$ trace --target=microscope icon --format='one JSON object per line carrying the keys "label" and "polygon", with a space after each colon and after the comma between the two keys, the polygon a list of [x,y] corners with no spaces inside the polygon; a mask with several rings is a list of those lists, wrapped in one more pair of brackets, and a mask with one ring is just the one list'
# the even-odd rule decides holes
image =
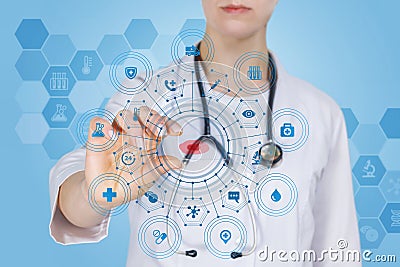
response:
{"label": "microscope icon", "polygon": [[364,175],[361,177],[366,178],[375,178],[375,171],[376,169],[374,165],[372,163],[371,165],[371,160],[367,160],[367,161],[364,167],[363,168]]}

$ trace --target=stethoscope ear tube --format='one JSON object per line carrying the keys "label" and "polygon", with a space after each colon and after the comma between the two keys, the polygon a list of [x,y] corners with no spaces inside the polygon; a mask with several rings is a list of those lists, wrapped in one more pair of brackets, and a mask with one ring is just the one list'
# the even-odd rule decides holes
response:
{"label": "stethoscope ear tube", "polygon": [[244,255],[240,252],[232,252],[231,254],[231,258],[234,259],[242,257]]}
{"label": "stethoscope ear tube", "polygon": [[195,257],[197,256],[197,251],[195,250],[187,250],[189,251],[185,251],[185,254],[186,256]]}

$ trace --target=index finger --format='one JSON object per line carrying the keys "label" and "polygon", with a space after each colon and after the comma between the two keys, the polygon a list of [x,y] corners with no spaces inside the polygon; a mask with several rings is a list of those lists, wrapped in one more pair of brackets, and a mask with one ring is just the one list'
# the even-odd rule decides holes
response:
{"label": "index finger", "polygon": [[163,137],[165,135],[178,136],[182,135],[182,128],[180,124],[174,120],[171,119],[167,116],[162,116],[156,111],[147,107],[148,106],[141,106],[140,109],[139,121],[149,132],[155,136]]}

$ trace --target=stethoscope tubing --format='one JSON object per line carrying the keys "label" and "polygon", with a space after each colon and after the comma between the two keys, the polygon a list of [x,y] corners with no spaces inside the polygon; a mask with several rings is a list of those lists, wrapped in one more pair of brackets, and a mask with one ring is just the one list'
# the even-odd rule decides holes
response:
{"label": "stethoscope tubing", "polygon": [[[195,57],[194,63],[198,89],[200,94],[204,116],[204,128],[203,135],[198,138],[195,142],[199,143],[205,141],[212,141],[221,155],[225,159],[225,163],[228,168],[231,163],[231,161],[222,144],[211,135],[211,131],[208,105],[206,100],[204,87],[200,77],[200,72],[199,65],[201,61],[200,55]],[[277,78],[276,65],[274,59],[269,52],[269,62],[272,66],[271,71],[271,85],[269,93],[267,115],[267,122],[266,131],[267,143],[262,146],[263,147],[269,145],[274,147],[274,152],[278,151],[278,156],[267,162],[271,166],[273,166],[282,160],[282,156],[283,152],[280,146],[274,143],[272,131],[272,112],[274,101],[276,88]],[[168,244],[172,247],[169,237],[169,229],[168,224],[169,216],[172,204],[175,200],[178,189],[178,181],[182,173],[186,167],[194,153],[192,147],[183,158],[183,168],[180,170],[178,178],[175,182],[174,189],[169,202],[168,214],[166,217],[166,231]],[[253,243],[250,249],[244,252],[235,251],[231,253],[231,258],[234,259],[244,256],[251,255],[255,251],[257,243],[257,226],[252,205],[247,205],[249,211],[252,227],[253,239]],[[191,250],[178,250],[174,253],[193,257],[197,257],[197,250],[193,249]],[[243,188],[239,187],[240,191],[244,196]],[[197,48],[200,49],[200,42]],[[238,178],[234,175],[236,180]]]}

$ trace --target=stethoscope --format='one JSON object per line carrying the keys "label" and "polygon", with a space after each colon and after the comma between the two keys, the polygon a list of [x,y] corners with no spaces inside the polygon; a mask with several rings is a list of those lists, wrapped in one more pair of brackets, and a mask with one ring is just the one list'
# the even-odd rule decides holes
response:
{"label": "stethoscope", "polygon": [[[269,93],[268,104],[269,107],[266,113],[267,122],[266,129],[266,143],[260,147],[258,155],[260,164],[269,167],[274,167],[282,160],[283,154],[282,148],[273,141],[272,116],[272,112],[276,90],[277,78],[277,73],[275,61],[270,53],[268,53],[270,69],[270,77],[271,84]],[[201,55],[196,55],[194,62],[195,71],[198,89],[200,94],[204,116],[204,128],[203,133],[193,144],[182,161],[183,167],[180,171],[179,176],[190,161],[196,149],[201,142],[209,142],[213,143],[221,156],[224,160],[224,164],[228,166],[232,164],[231,160],[224,147],[216,138],[211,135],[211,131],[209,115],[209,110],[204,88],[203,83],[200,78],[200,72],[199,65],[202,60]],[[251,248],[247,251],[243,252],[231,251],[231,258],[234,259],[244,256],[251,255],[255,250],[257,242],[257,231],[254,213],[252,206],[247,204],[252,225],[254,239]],[[179,250],[175,254],[187,255],[185,256],[196,257],[197,255],[197,249],[183,251]],[[177,191],[177,185],[176,183],[170,199],[170,204],[174,201]],[[170,246],[172,247],[168,233],[168,224],[166,230],[167,239]],[[200,51],[200,42],[196,47]],[[240,186],[241,192],[243,190]],[[168,222],[168,216],[167,217],[167,224]],[[168,211],[169,214],[170,209]]]}

